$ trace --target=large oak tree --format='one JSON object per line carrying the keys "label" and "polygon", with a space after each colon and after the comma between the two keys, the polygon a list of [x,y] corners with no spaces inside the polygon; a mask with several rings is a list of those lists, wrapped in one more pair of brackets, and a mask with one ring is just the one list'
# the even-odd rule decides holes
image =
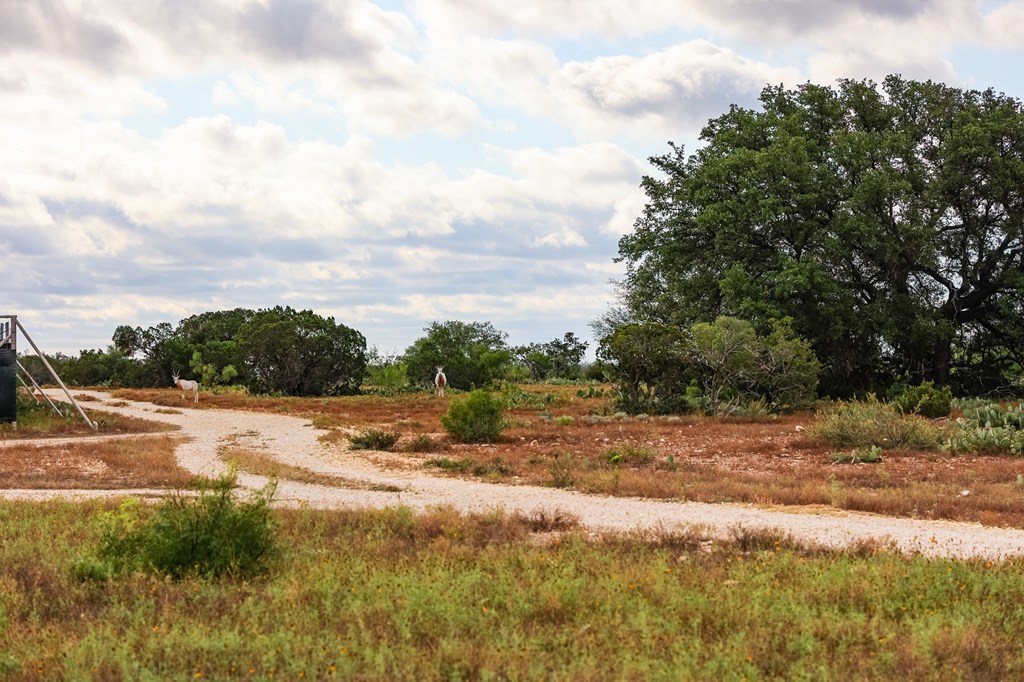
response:
{"label": "large oak tree", "polygon": [[623,307],[608,317],[685,326],[730,315],[750,320],[764,330],[772,318],[792,317],[795,333],[811,340],[822,365],[821,389],[833,395],[880,389],[897,380],[959,382],[961,390],[976,391],[994,387],[1024,360],[1024,179],[1024,112],[1020,101],[989,90],[982,92],[890,76],[880,86],[868,81],[840,81],[836,88],[807,84],[793,90],[770,86],[763,91],[757,111],[736,106],[707,125],[700,138],[707,144],[690,156],[673,143],[670,153],[650,159],[660,174],[642,179],[649,201],[633,232],[620,241],[620,259],[628,265],[620,290]]}

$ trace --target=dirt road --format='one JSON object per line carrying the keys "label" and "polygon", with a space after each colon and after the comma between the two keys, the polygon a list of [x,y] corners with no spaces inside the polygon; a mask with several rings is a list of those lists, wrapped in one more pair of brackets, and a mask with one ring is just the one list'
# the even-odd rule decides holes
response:
{"label": "dirt road", "polygon": [[[400,491],[393,492],[314,485],[281,479],[276,497],[284,506],[305,504],[320,508],[377,508],[403,505],[418,511],[442,505],[467,513],[501,509],[526,513],[562,511],[576,516],[586,527],[596,530],[623,530],[672,529],[693,525],[705,526],[713,535],[726,536],[732,527],[778,528],[801,540],[838,548],[869,539],[892,541],[900,550],[934,556],[997,558],[1024,554],[1024,531],[986,527],[978,524],[894,518],[840,511],[762,509],[747,505],[711,504],[597,496],[550,488],[502,485],[430,476],[425,473],[382,471],[363,454],[319,442],[320,432],[306,419],[280,415],[213,409],[194,409],[183,404],[179,414],[157,412],[154,405],[112,399],[106,393],[86,392],[102,402],[89,402],[89,408],[178,425],[190,440],[177,449],[178,462],[192,473],[215,476],[227,469],[225,462],[218,457],[218,448],[229,443],[260,449],[285,463]],[[0,489],[0,496],[17,499],[38,499],[55,496],[80,499],[102,495],[156,494],[160,491],[25,491]],[[266,478],[240,473],[238,482],[249,489],[263,487]]]}

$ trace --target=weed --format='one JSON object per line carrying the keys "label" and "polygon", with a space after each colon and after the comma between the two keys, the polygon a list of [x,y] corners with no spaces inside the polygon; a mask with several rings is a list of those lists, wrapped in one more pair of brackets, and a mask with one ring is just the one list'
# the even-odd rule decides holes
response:
{"label": "weed", "polygon": [[839,464],[848,463],[876,463],[882,461],[882,449],[877,446],[872,445],[869,449],[854,448],[848,453],[832,453],[829,458],[834,462]]}
{"label": "weed", "polygon": [[398,432],[392,432],[376,429],[372,429],[353,435],[349,436],[350,447],[354,450],[368,450],[389,451],[393,450],[395,445],[401,436]]}
{"label": "weed", "polygon": [[414,437],[402,448],[404,452],[415,453],[431,453],[446,450],[449,444],[425,434],[421,434]]}
{"label": "weed", "polygon": [[891,448],[898,447],[923,450],[937,449],[944,439],[946,430],[919,417],[899,414],[890,406],[872,399],[864,402],[838,403],[820,412],[814,425],[809,429],[809,433],[833,446],[844,447],[869,447],[878,443]]}

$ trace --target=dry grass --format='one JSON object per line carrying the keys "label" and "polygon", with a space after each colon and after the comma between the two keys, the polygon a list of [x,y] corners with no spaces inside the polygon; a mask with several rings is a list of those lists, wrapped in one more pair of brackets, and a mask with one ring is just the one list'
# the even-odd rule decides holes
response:
{"label": "dry grass", "polygon": [[227,445],[219,447],[218,456],[225,461],[237,463],[239,470],[258,475],[324,486],[351,489],[376,490],[394,492],[398,492],[402,489],[396,486],[373,484],[341,476],[316,472],[307,468],[285,463],[259,450],[233,445]]}
{"label": "dry grass", "polygon": [[75,441],[33,446],[8,445],[0,450],[0,485],[6,488],[35,489],[110,489],[187,487],[192,483],[194,476],[178,466],[173,451],[184,439],[168,435],[160,435],[100,441],[92,440]]}

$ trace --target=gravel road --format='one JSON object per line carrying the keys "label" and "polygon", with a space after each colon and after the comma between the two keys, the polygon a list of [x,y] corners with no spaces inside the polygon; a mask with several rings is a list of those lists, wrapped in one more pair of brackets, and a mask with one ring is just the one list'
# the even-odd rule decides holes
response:
{"label": "gravel road", "polygon": [[[726,537],[733,527],[780,529],[799,540],[838,548],[871,539],[892,543],[902,551],[934,556],[995,559],[1024,554],[1024,530],[985,527],[981,524],[896,518],[837,510],[768,509],[747,505],[665,501],[589,495],[566,490],[520,485],[503,485],[431,476],[425,473],[381,470],[364,455],[318,441],[322,434],[305,419],[283,415],[215,409],[194,409],[184,403],[179,414],[158,413],[152,404],[116,400],[101,392],[84,392],[101,401],[88,403],[89,408],[178,425],[190,440],[177,448],[179,464],[193,473],[216,477],[227,467],[218,456],[218,447],[232,443],[260,449],[289,464],[378,486],[397,487],[398,492],[322,486],[281,479],[276,498],[281,505],[307,505],[320,508],[374,508],[405,506],[418,511],[441,505],[469,513],[502,509],[509,513],[562,512],[576,516],[584,526],[597,531],[670,530],[693,525],[704,526],[711,534]],[[15,499],[36,499],[57,496],[78,500],[103,495],[158,495],[163,491],[141,490],[92,491],[76,490],[49,491],[0,489],[0,496]],[[263,477],[239,473],[239,483],[248,488],[260,488],[267,482]]]}

